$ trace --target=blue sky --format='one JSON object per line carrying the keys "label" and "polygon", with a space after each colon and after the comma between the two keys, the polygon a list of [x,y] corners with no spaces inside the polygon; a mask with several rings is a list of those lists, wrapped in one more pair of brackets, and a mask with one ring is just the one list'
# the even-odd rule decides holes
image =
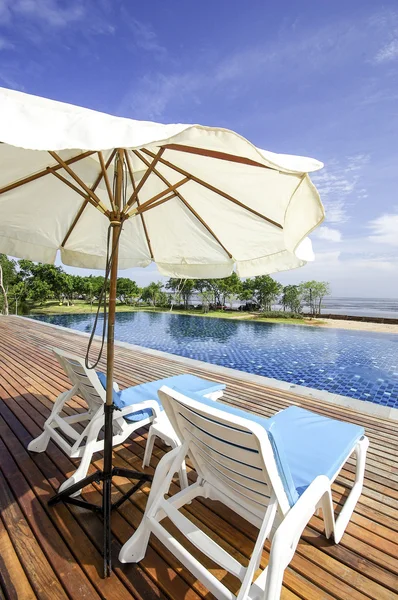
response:
{"label": "blue sky", "polygon": [[[169,122],[194,122],[230,128],[250,139],[255,145],[274,151],[313,156],[327,165],[314,179],[326,208],[327,222],[312,235],[317,260],[303,268],[277,277],[284,283],[295,283],[312,277],[331,281],[333,295],[397,297],[398,287],[398,3],[361,0],[340,1],[290,0],[280,3],[263,0],[238,1],[234,0],[172,0],[147,3],[121,0],[0,0],[0,85],[128,117]],[[159,278],[154,267],[126,272],[141,284]]]}

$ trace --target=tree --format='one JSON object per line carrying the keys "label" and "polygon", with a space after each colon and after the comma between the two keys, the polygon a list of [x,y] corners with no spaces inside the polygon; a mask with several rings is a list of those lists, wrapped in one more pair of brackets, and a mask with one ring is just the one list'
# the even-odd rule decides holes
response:
{"label": "tree", "polygon": [[313,281],[304,282],[300,284],[300,288],[302,295],[304,304],[308,306],[310,310],[310,314],[314,317],[321,314],[322,302],[324,298],[330,294],[330,286],[328,282],[318,282],[313,280]]}
{"label": "tree", "polygon": [[61,270],[60,276],[57,280],[57,285],[59,286],[59,290],[62,300],[66,300],[67,306],[69,306],[71,302],[73,296],[74,288],[74,276],[66,273]]}
{"label": "tree", "polygon": [[200,292],[201,295],[205,294],[210,303],[214,305],[214,306],[221,305],[221,299],[223,291],[223,287],[222,283],[223,279],[197,279],[195,288]]}
{"label": "tree", "polygon": [[167,307],[168,305],[169,299],[167,293],[162,290],[161,290],[158,295],[157,298],[157,305],[163,307]]}
{"label": "tree", "polygon": [[4,283],[3,267],[1,263],[0,264],[0,291],[2,292],[3,296],[3,310],[5,315],[8,315],[8,301],[6,289]]}
{"label": "tree", "polygon": [[241,299],[249,300],[250,299],[254,301],[263,310],[272,310],[272,304],[276,301],[282,290],[282,285],[268,275],[257,276],[252,279],[248,279],[243,283],[242,288]]}
{"label": "tree", "polygon": [[116,294],[119,301],[125,304],[133,298],[139,297],[141,291],[139,287],[137,286],[136,282],[128,278],[117,278],[117,285]]}
{"label": "tree", "polygon": [[162,282],[151,282],[149,285],[143,288],[141,298],[146,302],[150,303],[154,307],[161,302],[165,298],[160,295],[165,293],[162,292],[163,284]]}
{"label": "tree", "polygon": [[39,278],[37,279],[33,279],[29,288],[28,295],[28,299],[35,303],[40,303],[40,305],[50,297],[51,293],[51,289],[49,284],[45,281]]}
{"label": "tree", "polygon": [[11,286],[9,292],[8,296],[10,301],[10,304],[14,302],[15,308],[15,314],[18,315],[18,308],[22,314],[26,312],[26,307],[25,303],[27,296],[27,292],[25,284],[23,281],[19,281]]}
{"label": "tree", "polygon": [[171,311],[174,303],[180,304],[182,299],[185,309],[188,309],[189,303],[190,298],[192,294],[196,287],[196,281],[192,279],[170,278],[166,284],[165,287],[173,292],[171,306]]}
{"label": "tree", "polygon": [[25,281],[31,277],[32,275],[32,269],[34,268],[35,264],[35,263],[29,260],[23,259],[22,259],[18,261],[19,275],[22,280]]}
{"label": "tree", "polygon": [[242,290],[242,283],[240,279],[234,271],[229,277],[224,278],[216,280],[218,283],[218,287],[220,295],[221,302],[222,308],[228,300],[230,304],[231,309],[232,307],[233,301],[238,298]]}
{"label": "tree", "polygon": [[203,289],[200,293],[199,291],[199,296],[201,300],[202,308],[202,312],[206,313],[209,312],[209,307],[211,302],[213,298],[213,292],[207,288],[203,288]]}
{"label": "tree", "polygon": [[77,275],[73,275],[73,297],[76,298],[83,298],[86,296],[87,290],[87,280],[90,278]]}
{"label": "tree", "polygon": [[43,301],[52,297],[56,297],[61,302],[64,295],[67,295],[68,299],[71,292],[71,279],[65,279],[73,276],[71,276],[66,274],[61,267],[57,267],[53,265],[38,263],[36,264],[31,261],[25,260],[19,261],[20,275],[22,279],[26,284],[27,292],[29,296],[29,290],[35,281],[40,281],[45,283],[48,285],[41,288],[43,295],[46,288],[47,292],[47,298],[40,300]]}
{"label": "tree", "polygon": [[9,259],[5,254],[0,254],[0,294],[3,296],[2,309],[5,315],[8,315],[9,310],[8,299],[8,293],[11,286],[17,283],[18,279],[16,268],[16,261]]}
{"label": "tree", "polygon": [[281,300],[284,310],[286,310],[286,308],[292,312],[296,313],[300,313],[302,309],[302,291],[299,286],[295,285],[288,285],[283,288],[283,292]]}

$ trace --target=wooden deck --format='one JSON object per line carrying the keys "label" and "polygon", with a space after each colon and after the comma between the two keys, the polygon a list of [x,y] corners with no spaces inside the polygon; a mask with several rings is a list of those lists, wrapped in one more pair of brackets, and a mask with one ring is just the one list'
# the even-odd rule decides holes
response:
{"label": "wooden deck", "polygon": [[[35,322],[12,317],[0,318],[0,599],[104,599],[114,600],[168,598],[175,600],[196,600],[213,597],[154,537],[144,560],[138,565],[119,565],[117,559],[119,548],[139,524],[150,488],[140,491],[113,516],[114,552],[114,573],[110,579],[101,579],[102,526],[97,516],[77,507],[61,505],[49,509],[46,502],[58,487],[75,469],[75,464],[52,443],[44,454],[30,455],[26,450],[29,441],[38,435],[57,395],[68,386],[68,381],[50,352],[53,346],[84,354],[87,338]],[[398,599],[398,449],[397,427],[395,423],[282,391],[240,381],[238,371],[235,377],[222,377],[227,385],[225,401],[267,416],[293,403],[323,414],[364,425],[370,441],[364,492],[341,543],[337,546],[324,539],[322,521],[315,516],[305,531],[293,560],[285,574],[282,598],[313,600],[327,599],[354,600],[366,599],[385,600]],[[185,509],[188,516],[203,523],[210,534],[239,560],[247,561],[253,546],[254,530],[250,525],[217,503],[196,500]],[[161,358],[119,347],[116,351],[116,378],[122,387],[182,372],[182,365],[171,358]],[[114,451],[114,463],[140,469],[145,445],[146,430],[142,430]],[[353,467],[349,463],[334,486],[334,500],[338,505],[353,477]],[[238,582],[213,564],[213,572],[236,592]],[[101,488],[93,484],[84,494],[87,499],[100,501]],[[203,368],[195,367],[184,370],[216,380],[217,376]],[[150,466],[155,467],[166,448],[159,441]],[[119,479],[114,491],[115,499],[128,487],[128,481]],[[71,404],[70,412],[81,410],[80,399]],[[93,468],[101,466],[101,457],[98,453]],[[262,566],[268,563],[266,546]]]}

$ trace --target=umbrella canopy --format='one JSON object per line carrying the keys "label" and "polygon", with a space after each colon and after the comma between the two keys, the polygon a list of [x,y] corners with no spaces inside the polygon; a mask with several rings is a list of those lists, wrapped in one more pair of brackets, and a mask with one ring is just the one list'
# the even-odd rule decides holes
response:
{"label": "umbrella canopy", "polygon": [[310,241],[302,241],[325,217],[317,191],[308,174],[321,168],[323,164],[313,159],[272,153],[257,148],[244,138],[229,130],[195,125],[165,125],[116,117],[83,108],[0,88],[0,252],[41,262],[53,262],[59,249],[63,264],[102,270],[105,265],[107,228],[112,214],[115,210],[113,185],[118,148],[124,148],[122,204],[123,234],[120,239],[118,268],[144,267],[155,261],[161,274],[176,277],[225,277],[235,269],[241,277],[275,272],[302,266],[312,255]]}

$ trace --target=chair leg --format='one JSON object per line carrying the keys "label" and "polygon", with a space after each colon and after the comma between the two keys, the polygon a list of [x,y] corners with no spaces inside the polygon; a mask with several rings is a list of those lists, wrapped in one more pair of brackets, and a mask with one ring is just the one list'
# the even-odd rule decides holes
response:
{"label": "chair leg", "polygon": [[353,486],[336,521],[334,529],[334,539],[336,544],[339,543],[350,520],[358,500],[362,492],[365,470],[366,456],[369,443],[368,438],[365,437],[358,442],[355,450],[356,458],[356,470],[355,481]]}
{"label": "chair leg", "polygon": [[278,506],[276,497],[274,493],[272,493],[263,522],[259,531],[257,539],[244,577],[242,581],[242,585],[236,598],[236,600],[247,600],[249,592],[255,572],[258,568],[261,560],[263,549],[266,539],[268,539],[276,516]]}
{"label": "chair leg", "polygon": [[[72,485],[79,482],[86,477],[92,458],[94,451],[99,450],[99,449],[96,445],[97,438],[103,424],[103,419],[97,418],[91,422],[87,429],[88,429],[87,438],[82,457],[79,466],[73,475],[66,480],[59,488],[58,493],[67,489]],[[71,496],[79,496],[80,491]]]}
{"label": "chair leg", "polygon": [[139,526],[133,535],[123,546],[119,555],[119,561],[123,563],[131,562],[135,563],[141,561],[145,556],[151,532],[151,526],[149,517],[156,513],[157,504],[164,496],[168,491],[174,474],[185,457],[186,449],[185,445],[173,449],[162,457],[156,469],[144,515]]}
{"label": "chair leg", "polygon": [[152,427],[152,425],[149,429],[148,434],[145,450],[143,462],[142,466],[144,467],[149,466],[156,436],[153,432]]}
{"label": "chair leg", "polygon": [[189,486],[188,476],[187,478],[186,464],[185,460],[184,460],[179,471],[179,479],[180,485],[181,491]]}
{"label": "chair leg", "polygon": [[51,438],[50,434],[45,430],[44,429],[43,433],[36,438],[31,441],[27,447],[28,451],[40,453],[45,451]]}
{"label": "chair leg", "polygon": [[[59,487],[58,492],[59,493],[66,490],[71,486],[79,482],[85,478],[87,474],[91,461],[93,453],[90,449],[86,449],[81,459],[79,466],[75,472]],[[74,494],[73,493],[72,497],[80,495],[81,491],[79,491]]]}

